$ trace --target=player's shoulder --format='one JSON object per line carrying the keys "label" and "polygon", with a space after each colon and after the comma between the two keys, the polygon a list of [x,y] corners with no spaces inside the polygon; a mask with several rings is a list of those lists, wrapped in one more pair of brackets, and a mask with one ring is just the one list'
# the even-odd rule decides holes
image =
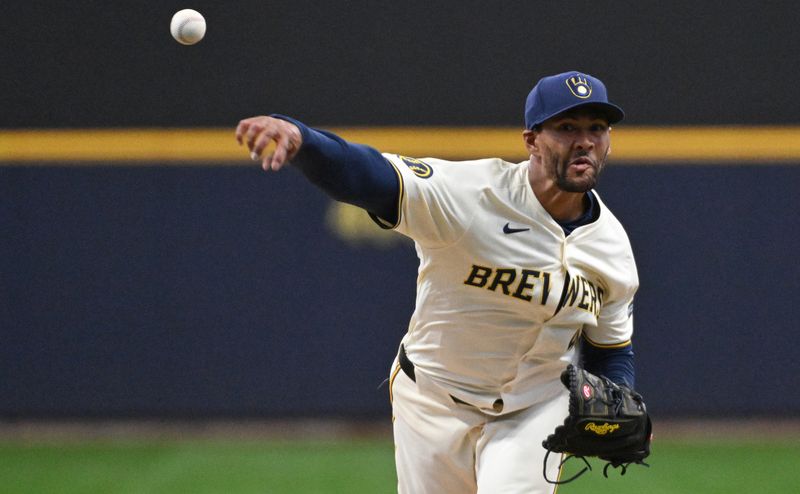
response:
{"label": "player's shoulder", "polygon": [[613,246],[620,250],[619,254],[623,254],[623,252],[632,258],[632,249],[629,237],[623,224],[612,211],[603,201],[597,191],[592,191],[600,207],[600,216],[598,222],[599,230],[598,235],[606,238],[609,242],[604,242],[604,245]]}
{"label": "player's shoulder", "polygon": [[604,202],[597,191],[593,190],[592,192],[600,207],[600,216],[602,219],[602,223],[604,226],[612,235],[619,236],[627,241],[628,239],[627,234],[622,224],[618,218]]}
{"label": "player's shoulder", "polygon": [[445,182],[451,186],[458,187],[467,187],[472,184],[485,186],[503,179],[503,176],[513,171],[519,165],[507,162],[499,158],[487,158],[483,159],[454,161],[431,157],[418,158],[395,154],[384,153],[384,157],[388,160],[404,175],[408,175],[409,171],[415,178],[428,179],[434,182]]}
{"label": "player's shoulder", "polygon": [[617,217],[602,200],[597,192],[593,191],[595,197],[600,207],[600,216],[595,223],[597,227],[588,229],[586,240],[592,245],[592,249],[595,253],[595,264],[605,266],[604,271],[607,283],[616,280],[611,287],[615,293],[628,293],[639,285],[636,263],[632,246],[625,228]]}

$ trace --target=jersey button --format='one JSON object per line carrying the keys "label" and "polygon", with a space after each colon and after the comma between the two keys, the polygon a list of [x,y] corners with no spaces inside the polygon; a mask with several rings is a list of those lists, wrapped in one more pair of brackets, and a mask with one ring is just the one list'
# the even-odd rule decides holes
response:
{"label": "jersey button", "polygon": [[493,410],[498,413],[502,411],[504,407],[504,403],[502,399],[497,399],[493,404]]}

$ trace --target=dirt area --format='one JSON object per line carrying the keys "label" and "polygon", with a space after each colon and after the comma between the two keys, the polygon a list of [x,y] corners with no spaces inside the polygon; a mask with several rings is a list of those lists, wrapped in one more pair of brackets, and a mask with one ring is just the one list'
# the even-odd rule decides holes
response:
{"label": "dirt area", "polygon": [[59,421],[37,420],[0,420],[0,440],[47,441],[138,439],[153,440],[203,440],[207,439],[230,440],[264,440],[299,439],[344,440],[362,438],[383,438],[391,440],[391,420],[380,421],[314,420],[298,420],[214,420],[204,421],[164,420],[67,420]]}
{"label": "dirt area", "polygon": [[785,439],[800,440],[800,419],[796,418],[764,419],[675,419],[659,421],[654,421],[654,437],[682,439],[698,438],[717,439]]}
{"label": "dirt area", "polygon": [[[242,440],[308,439],[329,440],[376,439],[391,440],[391,423],[388,419],[377,421],[317,420],[227,420],[195,421],[169,420],[69,420],[59,421],[37,420],[0,420],[0,441],[31,441],[36,442],[102,440],[203,440],[207,439]],[[654,420],[654,433],[656,438],[673,439],[707,438],[722,439],[737,439],[760,438],[800,440],[800,419],[786,418],[777,420],[755,419],[746,420],[740,419],[723,420],[717,419],[684,419]]]}

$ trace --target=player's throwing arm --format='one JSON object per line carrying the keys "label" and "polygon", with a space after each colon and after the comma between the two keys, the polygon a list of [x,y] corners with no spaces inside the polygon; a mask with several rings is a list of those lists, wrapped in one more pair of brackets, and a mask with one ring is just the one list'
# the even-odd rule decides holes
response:
{"label": "player's throwing arm", "polygon": [[[278,171],[297,154],[302,144],[302,136],[300,130],[293,124],[284,120],[266,116],[257,116],[241,120],[236,129],[236,138],[240,145],[246,144],[250,151],[252,160],[261,160],[263,169],[267,171],[271,170]],[[270,153],[264,154],[271,142],[275,142],[276,148]]]}

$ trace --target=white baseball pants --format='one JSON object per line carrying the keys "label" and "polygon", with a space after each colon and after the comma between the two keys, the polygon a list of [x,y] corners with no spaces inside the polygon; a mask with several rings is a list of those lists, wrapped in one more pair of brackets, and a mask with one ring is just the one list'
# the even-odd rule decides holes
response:
{"label": "white baseball pants", "polygon": [[[390,396],[393,408],[393,425],[399,494],[554,494],[557,486],[547,483],[543,476],[543,460],[546,452],[541,443],[568,415],[568,395],[566,391],[554,399],[507,415],[493,416],[485,414],[475,407],[454,401],[448,393],[432,383],[423,375],[416,373],[416,382],[407,377],[395,361],[390,381]],[[559,463],[563,455],[551,454],[548,460],[548,479],[559,479]]]}

